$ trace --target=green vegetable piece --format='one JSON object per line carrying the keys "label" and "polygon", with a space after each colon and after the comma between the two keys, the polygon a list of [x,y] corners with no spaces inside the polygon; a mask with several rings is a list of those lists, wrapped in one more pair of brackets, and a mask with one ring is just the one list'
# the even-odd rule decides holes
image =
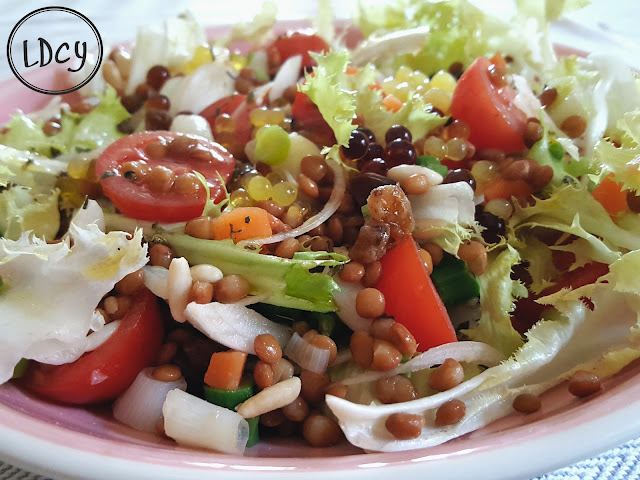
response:
{"label": "green vegetable piece", "polygon": [[334,254],[313,255],[300,259],[286,259],[270,255],[261,254],[256,251],[236,245],[230,240],[217,241],[200,239],[180,234],[165,234],[164,237],[178,255],[186,258],[191,265],[203,263],[216,265],[225,275],[238,274],[250,280],[252,294],[268,294],[269,296],[264,302],[269,304],[309,311],[326,312],[335,311],[336,307],[332,291],[340,289],[332,277],[319,273],[310,273],[315,267],[336,266],[346,262]]}
{"label": "green vegetable piece", "polygon": [[560,143],[556,142],[550,142],[548,149],[550,154],[552,158],[558,161],[562,160],[564,156],[565,150]]}
{"label": "green vegetable piece", "polygon": [[336,318],[335,314],[331,313],[313,313],[312,315],[313,319],[317,322],[317,331],[322,335],[331,336],[335,328],[336,324]]}
{"label": "green vegetable piece", "polygon": [[25,373],[30,360],[23,358],[15,365],[12,377],[10,378],[14,379],[21,378]]}
{"label": "green vegetable piece", "polygon": [[474,275],[470,272],[468,267],[465,262],[452,255],[445,253],[442,260],[434,269],[431,278],[437,291],[446,307],[452,307],[463,303],[479,296],[479,285]]}
{"label": "green vegetable piece", "polygon": [[440,163],[440,161],[437,157],[430,155],[423,155],[418,158],[416,163],[421,166],[426,167],[438,173],[443,176],[446,176],[448,172],[448,168]]}
{"label": "green vegetable piece", "polygon": [[253,446],[257,444],[259,440],[259,416],[247,419],[249,426],[249,435],[248,440],[246,446],[248,448]]}
{"label": "green vegetable piece", "polygon": [[253,385],[248,382],[244,382],[237,390],[224,390],[212,388],[206,385],[204,387],[205,399],[209,402],[222,407],[235,411],[235,407],[249,398],[253,395]]}
{"label": "green vegetable piece", "polygon": [[[237,390],[225,390],[212,388],[204,384],[204,389],[205,399],[210,403],[235,411],[236,406],[245,401],[253,395],[253,384],[249,381],[243,380],[240,386]],[[259,433],[258,429],[259,423],[259,416],[247,419],[249,426],[249,436],[246,447],[254,446],[259,440]]]}
{"label": "green vegetable piece", "polygon": [[291,141],[286,131],[277,125],[269,125],[259,129],[256,135],[255,158],[259,161],[271,166],[276,166],[282,164],[288,156],[291,145]]}

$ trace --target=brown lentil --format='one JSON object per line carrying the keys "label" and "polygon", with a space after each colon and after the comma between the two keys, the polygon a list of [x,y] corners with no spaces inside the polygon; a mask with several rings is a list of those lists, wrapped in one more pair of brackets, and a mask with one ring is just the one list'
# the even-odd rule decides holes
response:
{"label": "brown lentil", "polygon": [[383,293],[373,287],[368,287],[359,291],[356,297],[356,310],[359,315],[365,318],[376,318],[384,314],[385,308],[385,299]]}
{"label": "brown lentil", "polygon": [[127,275],[115,284],[115,288],[118,293],[122,295],[132,295],[139,291],[145,284],[145,279],[144,270],[140,269]]}
{"label": "brown lentil", "polygon": [[182,375],[180,368],[176,365],[170,364],[166,364],[155,367],[151,375],[151,378],[158,381],[167,382],[172,382],[180,379]]}
{"label": "brown lentil", "polygon": [[370,325],[369,329],[369,333],[375,338],[391,342],[393,341],[393,336],[391,332],[391,328],[396,321],[391,318],[379,318],[374,320]]}
{"label": "brown lentil", "polygon": [[475,275],[480,275],[484,273],[487,267],[488,258],[485,246],[481,243],[477,241],[469,241],[461,244],[458,250],[458,257],[466,263],[471,271]]}
{"label": "brown lentil", "polygon": [[300,172],[313,181],[318,182],[324,178],[329,169],[324,158],[318,155],[307,155],[301,159]]}
{"label": "brown lentil", "polygon": [[358,331],[352,334],[350,338],[350,348],[353,361],[358,365],[364,369],[370,368],[373,358],[373,353],[374,339],[368,332]]}
{"label": "brown lentil", "polygon": [[318,334],[317,333],[307,340],[310,344],[318,348],[325,350],[329,350],[329,365],[333,364],[337,356],[337,347],[335,343],[329,336]]}
{"label": "brown lentil", "polygon": [[317,199],[319,196],[319,192],[318,185],[310,178],[303,174],[299,174],[297,180],[298,185],[299,187],[299,191],[305,195],[309,196],[310,198]]}
{"label": "brown lentil", "polygon": [[493,148],[487,148],[489,149],[484,149],[479,152],[478,155],[481,159],[486,160],[490,162],[495,162],[500,163],[504,161],[505,157],[505,152],[499,149]]}
{"label": "brown lentil", "polygon": [[168,269],[170,265],[171,261],[175,256],[172,250],[168,246],[158,243],[153,243],[149,249],[150,264],[154,266],[161,266]]}
{"label": "brown lentil", "polygon": [[259,334],[254,340],[254,347],[256,354],[260,360],[269,364],[277,363],[282,357],[282,350],[276,338],[270,334]]}
{"label": "brown lentil", "polygon": [[407,195],[421,195],[427,192],[430,186],[429,180],[427,176],[422,174],[414,174],[403,180],[400,183],[402,188]]}
{"label": "brown lentil", "polygon": [[339,274],[340,279],[348,283],[355,283],[359,282],[363,278],[365,273],[365,269],[363,265],[359,262],[351,261],[343,266],[343,267]]}
{"label": "brown lentil", "polygon": [[287,238],[278,244],[275,251],[275,255],[282,258],[293,258],[294,254],[299,251],[301,247],[300,243],[297,239],[293,238]]}
{"label": "brown lentil", "polygon": [[129,309],[131,305],[131,298],[127,296],[120,296],[116,298],[117,302],[117,307],[115,312],[110,313],[111,319],[120,319],[124,317]]}
{"label": "brown lentil", "polygon": [[365,272],[361,282],[364,287],[371,287],[375,286],[378,282],[381,276],[382,272],[382,265],[380,261],[375,261],[370,263],[365,266]]}
{"label": "brown lentil", "polygon": [[327,251],[329,252],[333,250],[333,242],[330,238],[325,236],[319,237],[313,237],[309,245],[309,246],[312,251]]}
{"label": "brown lentil", "polygon": [[155,142],[151,142],[144,147],[144,151],[147,156],[152,159],[159,159],[165,157],[167,153],[167,146],[163,143],[159,141]]}
{"label": "brown lentil", "polygon": [[526,181],[532,171],[530,163],[525,159],[522,159],[514,161],[504,168],[502,170],[502,176],[509,180],[521,180]]}
{"label": "brown lentil", "polygon": [[421,258],[423,264],[428,275],[431,275],[433,272],[433,261],[429,252],[423,248],[419,248],[418,252]]}
{"label": "brown lentil", "polygon": [[571,115],[565,119],[562,123],[560,127],[563,132],[570,138],[577,138],[584,134],[587,126],[587,123],[584,117],[577,115]]}
{"label": "brown lentil", "polygon": [[304,438],[311,446],[318,447],[327,447],[335,444],[341,439],[341,430],[338,424],[332,419],[326,416],[319,414],[312,414],[304,420],[302,432]]}
{"label": "brown lentil", "polygon": [[529,393],[522,393],[517,396],[514,400],[512,405],[515,410],[521,413],[529,414],[538,411],[541,407],[541,399],[536,395]]}
{"label": "brown lentil", "polygon": [[279,218],[284,214],[285,210],[282,206],[278,204],[271,200],[262,200],[256,203],[257,207],[261,208],[277,218]]}
{"label": "brown lentil", "polygon": [[311,404],[318,404],[323,401],[326,389],[331,382],[331,378],[326,374],[318,374],[308,370],[303,369],[300,375],[301,385],[301,394],[306,401]]}
{"label": "brown lentil", "polygon": [[393,375],[395,376],[386,377],[378,379],[376,383],[376,393],[380,401],[385,404],[400,403],[412,400],[417,398],[417,393],[410,379],[402,375]]}
{"label": "brown lentil", "polygon": [[326,394],[335,396],[341,398],[345,399],[348,391],[348,386],[340,383],[334,383],[329,385],[326,390]]}
{"label": "brown lentil", "polygon": [[327,229],[327,235],[333,240],[334,244],[338,245],[342,243],[344,232],[343,224],[339,217],[333,216],[328,220]]}
{"label": "brown lentil", "polygon": [[191,339],[191,333],[185,329],[181,328],[176,328],[167,335],[167,339],[174,342],[178,345],[182,345]]}
{"label": "brown lentil", "polygon": [[337,212],[341,214],[346,215],[352,214],[355,210],[355,204],[352,195],[348,193],[345,193],[339,206]]}
{"label": "brown lentil", "polygon": [[416,353],[417,343],[414,337],[408,329],[402,324],[398,322],[394,322],[390,329],[391,343],[404,355],[411,356]]}
{"label": "brown lentil", "polygon": [[233,274],[235,275],[229,275],[224,277],[216,283],[215,292],[215,300],[222,303],[233,303],[247,296],[249,292],[249,283],[243,276]]}
{"label": "brown lentil", "polygon": [[309,412],[309,407],[307,403],[302,396],[298,396],[294,401],[287,405],[282,408],[282,412],[287,419],[296,422],[301,422],[308,416]]}
{"label": "brown lentil", "polygon": [[259,389],[263,389],[268,387],[274,384],[274,373],[271,367],[268,363],[262,361],[258,361],[254,368],[253,377],[256,385]]}
{"label": "brown lentil", "polygon": [[539,99],[542,107],[544,108],[548,107],[553,104],[557,97],[558,93],[556,88],[552,87],[547,87],[539,94]]}
{"label": "brown lentil", "polygon": [[398,366],[402,359],[402,355],[398,349],[392,344],[383,340],[375,339],[373,349],[373,358],[371,366],[372,369],[378,371],[388,371]]}
{"label": "brown lentil", "polygon": [[292,332],[297,333],[302,337],[308,332],[310,331],[310,327],[308,323],[304,321],[297,321],[292,324]]}
{"label": "brown lentil", "polygon": [[259,423],[263,426],[273,428],[271,427],[276,427],[280,425],[285,421],[285,417],[281,409],[280,408],[273,410],[260,415]]}
{"label": "brown lentil", "polygon": [[464,371],[462,366],[459,362],[452,358],[447,358],[443,363],[434,369],[429,379],[429,386],[433,389],[439,391],[446,391],[460,384],[464,378]]}
{"label": "brown lentil", "polygon": [[308,233],[311,237],[318,236],[322,236],[326,235],[326,228],[325,224],[321,224],[309,231]]}
{"label": "brown lentil", "polygon": [[570,393],[578,397],[586,397],[601,390],[601,382],[597,375],[584,370],[578,370],[572,374],[569,380],[568,388]]}
{"label": "brown lentil", "polygon": [[425,419],[422,415],[403,413],[393,413],[386,419],[385,424],[386,429],[396,438],[402,440],[407,440],[419,437],[425,424]]}
{"label": "brown lentil", "polygon": [[49,119],[43,126],[43,133],[48,136],[49,136],[53,135],[57,133],[61,130],[61,125],[58,120],[53,119]]}
{"label": "brown lentil", "polygon": [[538,191],[543,189],[552,179],[554,174],[552,167],[548,165],[539,166],[529,180],[534,191]]}
{"label": "brown lentil", "polygon": [[435,426],[440,427],[457,424],[462,420],[466,412],[466,407],[465,403],[457,399],[451,399],[444,403],[437,409],[435,419]]}
{"label": "brown lentil", "polygon": [[171,169],[161,165],[157,165],[151,169],[144,179],[150,190],[157,193],[166,193],[170,191],[175,181],[175,175]]}
{"label": "brown lentil", "polygon": [[201,183],[196,175],[190,172],[187,172],[176,177],[173,187],[173,191],[181,195],[194,196],[199,192],[202,187],[202,183]]}
{"label": "brown lentil", "polygon": [[168,341],[161,346],[156,357],[155,364],[160,365],[166,364],[172,361],[175,356],[177,352],[177,344],[172,341]]}
{"label": "brown lentil", "polygon": [[193,281],[189,295],[190,300],[198,304],[207,304],[212,302],[214,293],[214,287],[212,283],[203,281]]}
{"label": "brown lentil", "polygon": [[523,133],[523,140],[528,149],[530,148],[542,138],[544,130],[541,124],[537,121],[538,122],[529,121],[527,124]]}
{"label": "brown lentil", "polygon": [[213,239],[212,220],[209,216],[203,216],[194,218],[187,221],[185,225],[185,234],[196,238],[207,239]]}
{"label": "brown lentil", "polygon": [[274,383],[277,383],[288,378],[291,378],[294,374],[294,368],[292,363],[286,359],[283,358],[271,366],[274,373]]}

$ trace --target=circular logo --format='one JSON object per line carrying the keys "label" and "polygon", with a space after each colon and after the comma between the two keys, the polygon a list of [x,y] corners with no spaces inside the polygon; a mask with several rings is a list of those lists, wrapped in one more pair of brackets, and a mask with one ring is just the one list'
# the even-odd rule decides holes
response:
{"label": "circular logo", "polygon": [[[9,66],[18,80],[27,87],[39,93],[54,95],[69,93],[79,89],[86,85],[99,71],[103,56],[103,46],[101,37],[95,25],[84,15],[68,7],[52,6],[34,10],[23,17],[11,31],[7,44],[7,55]],[[51,79],[44,75],[26,75],[38,70],[55,68],[65,66],[67,71],[74,74],[81,71],[81,78],[74,80],[74,86],[55,90],[51,89]],[[98,49],[95,55],[95,63],[87,74],[90,56],[88,46],[92,47],[97,42]]]}

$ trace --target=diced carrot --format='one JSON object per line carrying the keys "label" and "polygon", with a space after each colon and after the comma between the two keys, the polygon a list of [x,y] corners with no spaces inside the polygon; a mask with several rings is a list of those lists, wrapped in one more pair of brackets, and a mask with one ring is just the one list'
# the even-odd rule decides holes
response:
{"label": "diced carrot", "polygon": [[395,113],[401,109],[403,105],[403,103],[400,99],[393,95],[387,95],[381,102],[386,109]]}
{"label": "diced carrot", "polygon": [[482,186],[482,192],[487,202],[494,199],[511,199],[511,197],[515,197],[520,200],[526,200],[533,192],[531,185],[524,181],[520,180],[509,180],[502,178],[498,178],[493,180],[492,180]]}
{"label": "diced carrot", "polygon": [[351,66],[348,66],[345,71],[346,74],[349,75],[353,75],[358,73],[359,69],[355,67]]}
{"label": "diced carrot", "polygon": [[597,187],[593,190],[592,195],[605,209],[612,217],[627,209],[627,192],[622,190],[622,184],[614,182],[612,173],[609,176],[605,177]]}
{"label": "diced carrot", "polygon": [[204,378],[204,383],[213,388],[223,390],[237,390],[241,381],[246,361],[247,356],[246,352],[232,351],[212,353],[209,366]]}
{"label": "diced carrot", "polygon": [[382,89],[382,87],[380,83],[376,81],[375,81],[367,87],[369,88],[367,89],[374,91],[378,91]]}
{"label": "diced carrot", "polygon": [[270,217],[269,213],[263,209],[256,207],[238,207],[212,220],[212,224],[211,229],[214,239],[220,240],[232,238],[235,243],[244,240],[254,238],[264,238],[272,235],[272,231]]}
{"label": "diced carrot", "polygon": [[498,51],[490,60],[491,64],[495,65],[495,66],[503,69],[506,68],[506,63],[502,55]]}

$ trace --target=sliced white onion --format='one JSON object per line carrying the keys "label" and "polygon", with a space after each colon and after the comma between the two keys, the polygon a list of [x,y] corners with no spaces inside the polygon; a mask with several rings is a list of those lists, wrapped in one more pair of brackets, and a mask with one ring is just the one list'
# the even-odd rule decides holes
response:
{"label": "sliced white onion", "polygon": [[242,306],[246,306],[262,302],[264,302],[269,299],[270,295],[268,294],[260,294],[258,295],[249,295],[233,303],[235,305]]}
{"label": "sliced white onion", "polygon": [[448,358],[452,358],[460,362],[468,362],[481,364],[490,367],[496,365],[505,359],[504,355],[489,345],[481,342],[469,341],[462,341],[444,344],[430,349],[418,355],[407,362],[391,370],[382,372],[368,371],[341,381],[344,385],[351,385],[364,382],[374,381],[380,378],[384,377],[413,372],[426,369],[442,363]]}
{"label": "sliced white onion", "polygon": [[291,403],[299,396],[301,389],[301,382],[300,378],[294,376],[270,386],[264,389],[257,394],[251,397],[237,407],[238,414],[245,418],[252,418],[285,406]]}
{"label": "sliced white onion", "polygon": [[405,164],[393,167],[387,172],[387,176],[397,182],[400,182],[407,179],[412,175],[420,174],[426,176],[430,186],[438,185],[443,182],[443,176],[431,169],[420,165],[403,165]]}
{"label": "sliced white onion", "polygon": [[168,286],[168,301],[171,313],[175,320],[183,324],[186,320],[185,309],[187,305],[192,282],[189,265],[185,258],[181,257],[172,259],[168,272],[167,284]]}
{"label": "sliced white onion", "polygon": [[346,182],[345,175],[341,166],[337,164],[334,160],[327,158],[327,163],[334,172],[334,186],[330,198],[321,211],[306,221],[300,226],[292,230],[275,235],[266,238],[245,240],[237,243],[238,245],[257,244],[263,245],[281,242],[289,238],[294,238],[304,234],[325,222],[329,218],[336,212],[343,198],[346,187]]}
{"label": "sliced white onion", "polygon": [[425,193],[421,195],[408,195],[412,210],[415,219],[432,219],[443,220],[450,223],[466,226],[473,225],[475,208],[474,201],[474,192],[467,182],[457,182],[455,183],[434,185]]}
{"label": "sliced white onion", "polygon": [[353,331],[368,331],[372,321],[361,316],[356,312],[355,299],[359,291],[365,288],[359,283],[355,283],[345,282],[340,279],[339,275],[335,275],[334,279],[340,288],[340,290],[334,290],[333,294],[335,302],[338,307],[337,313],[341,320]]}
{"label": "sliced white onion", "polygon": [[249,437],[249,426],[247,422],[241,415],[228,409],[213,404],[175,388],[168,393],[162,409],[165,433],[181,445],[199,448],[206,448],[232,454],[243,454]]}
{"label": "sliced white onion", "polygon": [[120,325],[121,321],[119,320],[115,320],[96,331],[92,333],[87,336],[87,352],[92,351],[99,347],[105,342],[113,335]]}
{"label": "sliced white onion", "polygon": [[168,281],[169,269],[160,266],[147,265],[143,267],[145,286],[155,295],[166,300],[169,296],[168,289]]}
{"label": "sliced white onion", "polygon": [[162,416],[162,407],[168,392],[174,389],[186,390],[187,385],[184,378],[170,382],[157,381],[151,377],[154,368],[150,367],[142,370],[131,385],[115,402],[113,406],[113,414],[116,419],[138,430],[150,432],[154,432],[158,421]]}
{"label": "sliced white onion", "polygon": [[355,66],[363,66],[378,59],[392,57],[406,53],[411,53],[421,49],[430,31],[430,27],[426,26],[421,26],[410,29],[392,32],[381,36],[372,36],[351,53],[351,63]]}
{"label": "sliced white onion", "polygon": [[257,312],[241,305],[213,302],[206,304],[199,304],[192,302],[186,307],[185,315],[190,324],[214,341],[233,349],[252,354],[256,354],[253,345],[256,336],[267,333],[273,335],[282,347],[287,344],[291,335],[289,328],[268,319]]}
{"label": "sliced white onion", "polygon": [[315,373],[321,374],[325,372],[328,366],[330,354],[330,350],[317,347],[311,344],[294,332],[283,353],[290,359],[302,367]]}
{"label": "sliced white onion", "polygon": [[300,77],[302,62],[302,55],[296,55],[287,59],[280,67],[272,83],[272,85],[268,95],[269,101],[273,102],[275,100],[283,96],[284,92],[287,88],[296,84]]}

